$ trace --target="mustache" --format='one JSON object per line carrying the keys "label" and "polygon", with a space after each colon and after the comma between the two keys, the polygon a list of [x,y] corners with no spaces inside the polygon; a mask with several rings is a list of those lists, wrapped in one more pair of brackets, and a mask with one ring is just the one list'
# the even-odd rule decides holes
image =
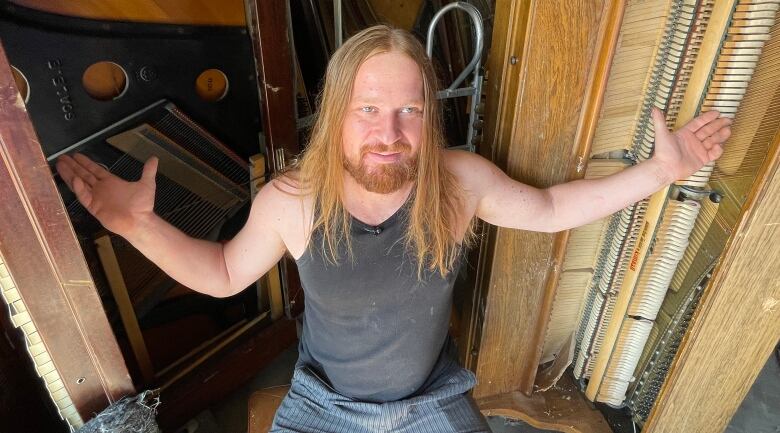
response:
{"label": "mustache", "polygon": [[365,145],[361,148],[361,156],[371,152],[375,153],[390,152],[411,152],[412,148],[410,144],[404,141],[398,141],[391,144],[377,143],[373,144]]}

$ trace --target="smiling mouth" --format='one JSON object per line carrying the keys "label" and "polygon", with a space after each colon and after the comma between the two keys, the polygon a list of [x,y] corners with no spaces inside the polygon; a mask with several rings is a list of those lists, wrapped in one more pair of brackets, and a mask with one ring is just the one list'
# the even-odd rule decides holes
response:
{"label": "smiling mouth", "polygon": [[384,163],[391,163],[398,162],[401,158],[401,152],[368,152],[366,155],[367,159],[373,162]]}

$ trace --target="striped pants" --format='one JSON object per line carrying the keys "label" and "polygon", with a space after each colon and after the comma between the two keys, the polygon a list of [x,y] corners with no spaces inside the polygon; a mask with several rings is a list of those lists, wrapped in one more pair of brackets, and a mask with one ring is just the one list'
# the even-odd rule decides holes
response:
{"label": "striped pants", "polygon": [[422,391],[407,399],[382,403],[373,403],[354,400],[338,393],[322,380],[308,367],[300,366],[295,370],[290,390],[278,409],[270,433],[372,433],[376,432],[399,433],[486,433],[490,431],[488,425],[471,397],[466,394],[476,383],[474,374],[450,361],[433,380]]}

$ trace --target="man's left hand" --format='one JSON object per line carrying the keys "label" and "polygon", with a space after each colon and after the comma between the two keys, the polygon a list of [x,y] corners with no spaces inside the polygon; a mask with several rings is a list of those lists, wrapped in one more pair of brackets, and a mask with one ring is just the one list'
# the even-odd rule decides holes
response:
{"label": "man's left hand", "polygon": [[724,117],[720,117],[720,113],[716,111],[706,112],[695,118],[673,133],[667,129],[663,113],[655,107],[652,112],[655,134],[655,145],[654,154],[652,159],[659,163],[674,181],[687,178],[708,163],[720,157],[723,152],[723,144],[731,134],[731,119]]}

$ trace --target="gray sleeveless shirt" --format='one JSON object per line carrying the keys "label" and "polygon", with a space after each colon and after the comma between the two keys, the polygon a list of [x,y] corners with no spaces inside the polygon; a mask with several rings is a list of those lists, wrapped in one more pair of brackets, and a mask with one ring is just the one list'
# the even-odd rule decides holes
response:
{"label": "gray sleeveless shirt", "polygon": [[424,270],[422,278],[418,279],[416,258],[405,249],[403,237],[407,226],[408,202],[379,226],[370,226],[352,217],[352,261],[343,250],[338,264],[329,263],[321,251],[321,233],[313,233],[307,250],[297,262],[305,297],[302,334],[299,346],[299,365],[305,365],[314,370],[328,384],[343,395],[364,401],[383,402],[398,400],[412,395],[421,388],[431,374],[442,350],[447,334],[452,298],[452,289],[458,269],[453,269],[445,278],[437,272]]}

